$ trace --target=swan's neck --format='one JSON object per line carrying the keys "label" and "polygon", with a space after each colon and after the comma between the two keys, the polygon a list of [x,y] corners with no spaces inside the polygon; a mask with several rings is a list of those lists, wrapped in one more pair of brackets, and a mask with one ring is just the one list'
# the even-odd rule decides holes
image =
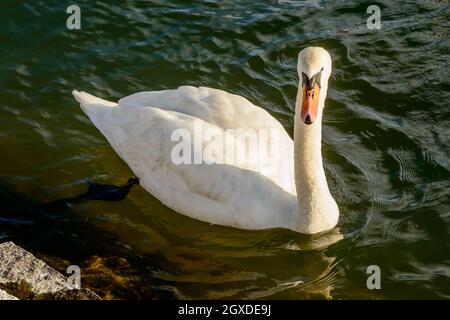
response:
{"label": "swan's neck", "polygon": [[320,101],[318,114],[315,122],[311,125],[306,125],[300,118],[301,105],[297,104],[303,100],[301,99],[301,89],[297,101],[295,118],[294,139],[294,152],[296,188],[299,205],[298,204],[299,211],[296,218],[295,225],[299,232],[306,233],[315,233],[331,229],[336,225],[339,213],[336,203],[330,193],[327,182],[323,166],[321,148],[322,126],[322,113],[324,98]]}

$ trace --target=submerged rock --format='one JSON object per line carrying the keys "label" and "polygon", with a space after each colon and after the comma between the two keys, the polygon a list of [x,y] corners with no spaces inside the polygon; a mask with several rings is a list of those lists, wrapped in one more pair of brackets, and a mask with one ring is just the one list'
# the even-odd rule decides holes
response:
{"label": "submerged rock", "polygon": [[76,290],[69,290],[67,287],[67,278],[51,267],[25,250],[11,242],[7,242],[0,244],[0,289],[11,295],[20,299],[61,299],[65,300],[82,299],[101,299],[97,294],[88,289]]}

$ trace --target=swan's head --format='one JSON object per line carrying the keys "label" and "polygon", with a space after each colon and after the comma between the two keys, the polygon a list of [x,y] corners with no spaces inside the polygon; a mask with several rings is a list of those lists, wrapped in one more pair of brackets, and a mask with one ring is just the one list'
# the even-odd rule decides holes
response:
{"label": "swan's head", "polygon": [[314,123],[318,116],[320,109],[323,108],[328,84],[328,80],[331,74],[332,62],[330,54],[324,49],[320,47],[307,47],[300,52],[298,58],[298,64],[299,84],[302,95],[301,105],[300,114],[301,119],[304,123],[309,125]]}

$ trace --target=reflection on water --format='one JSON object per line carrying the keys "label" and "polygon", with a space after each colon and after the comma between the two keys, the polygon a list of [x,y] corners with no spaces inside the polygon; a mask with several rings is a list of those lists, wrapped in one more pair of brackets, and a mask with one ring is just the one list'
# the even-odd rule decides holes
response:
{"label": "reflection on water", "polygon": [[[367,1],[265,1],[250,3],[215,1],[185,3],[181,1],[125,1],[92,2],[78,1],[82,11],[82,31],[65,30],[67,1],[2,1],[0,14],[4,27],[1,31],[0,114],[0,240],[14,240],[61,270],[69,263],[82,265],[85,284],[98,289],[105,298],[337,298],[449,298],[450,151],[448,141],[450,134],[448,17],[450,6],[446,1],[381,1],[382,30],[369,32],[365,29]],[[169,210],[138,186],[123,200],[118,202],[66,200],[86,191],[88,179],[103,183],[124,184],[132,174],[82,113],[69,92],[77,88],[112,101],[138,91],[172,88],[183,84],[215,87],[239,94],[267,110],[292,134],[294,105],[297,87],[296,58],[299,50],[308,45],[322,45],[332,54],[334,63],[324,118],[323,155],[330,188],[340,207],[341,218],[337,229],[323,235],[305,236],[286,230],[246,231],[210,225],[190,219]],[[367,265],[380,265],[382,276],[382,291],[366,289]]]}

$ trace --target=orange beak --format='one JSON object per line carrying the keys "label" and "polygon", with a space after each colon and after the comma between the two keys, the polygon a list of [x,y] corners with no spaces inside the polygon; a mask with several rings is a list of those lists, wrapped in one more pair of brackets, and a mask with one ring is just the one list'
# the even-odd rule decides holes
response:
{"label": "orange beak", "polygon": [[318,108],[319,96],[320,88],[317,82],[316,82],[311,90],[308,90],[304,84],[303,89],[303,95],[301,113],[301,118],[304,123],[309,125],[313,123],[317,118]]}

